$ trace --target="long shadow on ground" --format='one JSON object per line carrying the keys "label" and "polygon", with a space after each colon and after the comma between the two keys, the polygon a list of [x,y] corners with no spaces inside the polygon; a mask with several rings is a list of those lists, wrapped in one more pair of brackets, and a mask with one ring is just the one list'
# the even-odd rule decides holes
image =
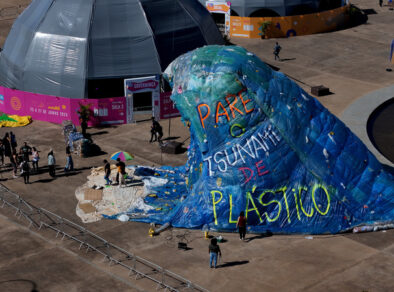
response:
{"label": "long shadow on ground", "polygon": [[248,259],[243,261],[236,261],[226,262],[217,266],[219,268],[229,267],[234,266],[241,265],[249,263]]}

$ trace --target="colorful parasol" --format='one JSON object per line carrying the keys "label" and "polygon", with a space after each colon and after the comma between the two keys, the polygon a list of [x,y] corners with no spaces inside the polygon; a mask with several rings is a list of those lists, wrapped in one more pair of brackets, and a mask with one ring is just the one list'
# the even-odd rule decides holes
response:
{"label": "colorful parasol", "polygon": [[130,154],[130,153],[123,151],[119,151],[111,155],[111,159],[113,160],[117,160],[119,158],[123,161],[130,160],[134,159],[133,155]]}

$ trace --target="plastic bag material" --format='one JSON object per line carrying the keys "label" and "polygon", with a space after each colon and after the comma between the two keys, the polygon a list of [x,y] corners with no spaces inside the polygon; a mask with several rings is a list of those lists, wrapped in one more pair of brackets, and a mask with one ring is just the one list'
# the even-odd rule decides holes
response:
{"label": "plastic bag material", "polygon": [[191,137],[187,165],[180,167],[155,169],[154,177],[166,179],[166,184],[151,185],[143,201],[154,208],[146,213],[146,217],[133,220],[163,224],[167,222],[176,227],[195,228],[223,231],[235,231],[238,215],[243,211],[247,219],[248,231],[258,233],[299,233],[312,234],[335,233],[348,230],[360,225],[387,224],[394,221],[394,178],[377,160],[366,147],[345,125],[318,102],[282,73],[273,71],[253,54],[240,47],[207,46],[188,53],[176,59],[172,64],[167,77],[173,87],[172,98],[181,114],[185,124],[190,124]]}
{"label": "plastic bag material", "polygon": [[25,126],[31,123],[33,121],[32,120],[31,116],[27,116],[9,115],[4,114],[0,116],[0,127],[18,127]]}
{"label": "plastic bag material", "polygon": [[117,217],[118,220],[122,222],[126,222],[129,221],[129,216],[128,216],[124,214],[120,215]]}

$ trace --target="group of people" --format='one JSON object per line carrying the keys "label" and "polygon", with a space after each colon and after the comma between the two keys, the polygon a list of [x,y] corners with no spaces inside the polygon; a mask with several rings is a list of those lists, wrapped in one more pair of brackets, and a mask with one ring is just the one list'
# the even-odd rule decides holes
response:
{"label": "group of people", "polygon": [[[13,178],[18,178],[18,169],[20,170],[20,174],[24,179],[24,184],[29,184],[30,174],[31,172],[38,173],[39,168],[38,163],[40,159],[40,155],[38,150],[34,147],[29,146],[25,141],[18,151],[17,146],[18,146],[15,134],[12,132],[7,132],[4,137],[0,141],[0,159],[1,165],[5,165],[5,157],[8,157],[13,171]],[[52,178],[56,176],[55,170],[56,160],[52,149],[49,150],[48,157],[48,164],[49,174]],[[64,170],[66,172],[74,170],[73,162],[71,153],[69,145],[66,148],[66,153],[67,161]]]}
{"label": "group of people", "polygon": [[4,158],[8,157],[13,170],[13,177],[16,178],[18,177],[17,173],[19,167],[21,175],[24,177],[24,183],[29,185],[30,169],[30,165],[29,163],[30,159],[30,155],[32,155],[32,160],[33,171],[37,173],[38,169],[39,151],[34,147],[30,147],[26,141],[23,145],[17,152],[17,143],[15,134],[12,132],[8,133],[8,131],[3,138],[4,139],[0,139],[0,156],[1,164],[4,165],[5,163]]}
{"label": "group of people", "polygon": [[[56,159],[52,147],[47,154],[48,164],[48,168],[49,174],[52,178],[56,177]],[[68,146],[66,146],[66,151],[65,149],[66,155],[66,164],[64,168],[64,172],[66,173],[74,170],[74,165],[72,157],[72,153],[70,147]],[[38,165],[37,163],[37,167],[38,169]]]}
{"label": "group of people", "polygon": [[[125,184],[125,180],[127,176],[125,163],[119,158],[117,158],[117,162],[116,164],[117,170],[116,179],[116,183],[118,184],[118,188]],[[111,166],[108,160],[104,159],[104,169],[105,175],[104,173],[104,178],[106,182],[106,186],[110,185],[114,182],[110,179],[111,171]]]}

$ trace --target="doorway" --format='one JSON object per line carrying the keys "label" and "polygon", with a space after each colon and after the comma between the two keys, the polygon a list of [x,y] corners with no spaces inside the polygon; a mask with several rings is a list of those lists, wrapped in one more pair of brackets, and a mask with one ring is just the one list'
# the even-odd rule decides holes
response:
{"label": "doorway", "polygon": [[149,92],[143,92],[133,93],[133,109],[134,113],[152,113],[153,106],[152,101],[152,91],[147,91]]}

